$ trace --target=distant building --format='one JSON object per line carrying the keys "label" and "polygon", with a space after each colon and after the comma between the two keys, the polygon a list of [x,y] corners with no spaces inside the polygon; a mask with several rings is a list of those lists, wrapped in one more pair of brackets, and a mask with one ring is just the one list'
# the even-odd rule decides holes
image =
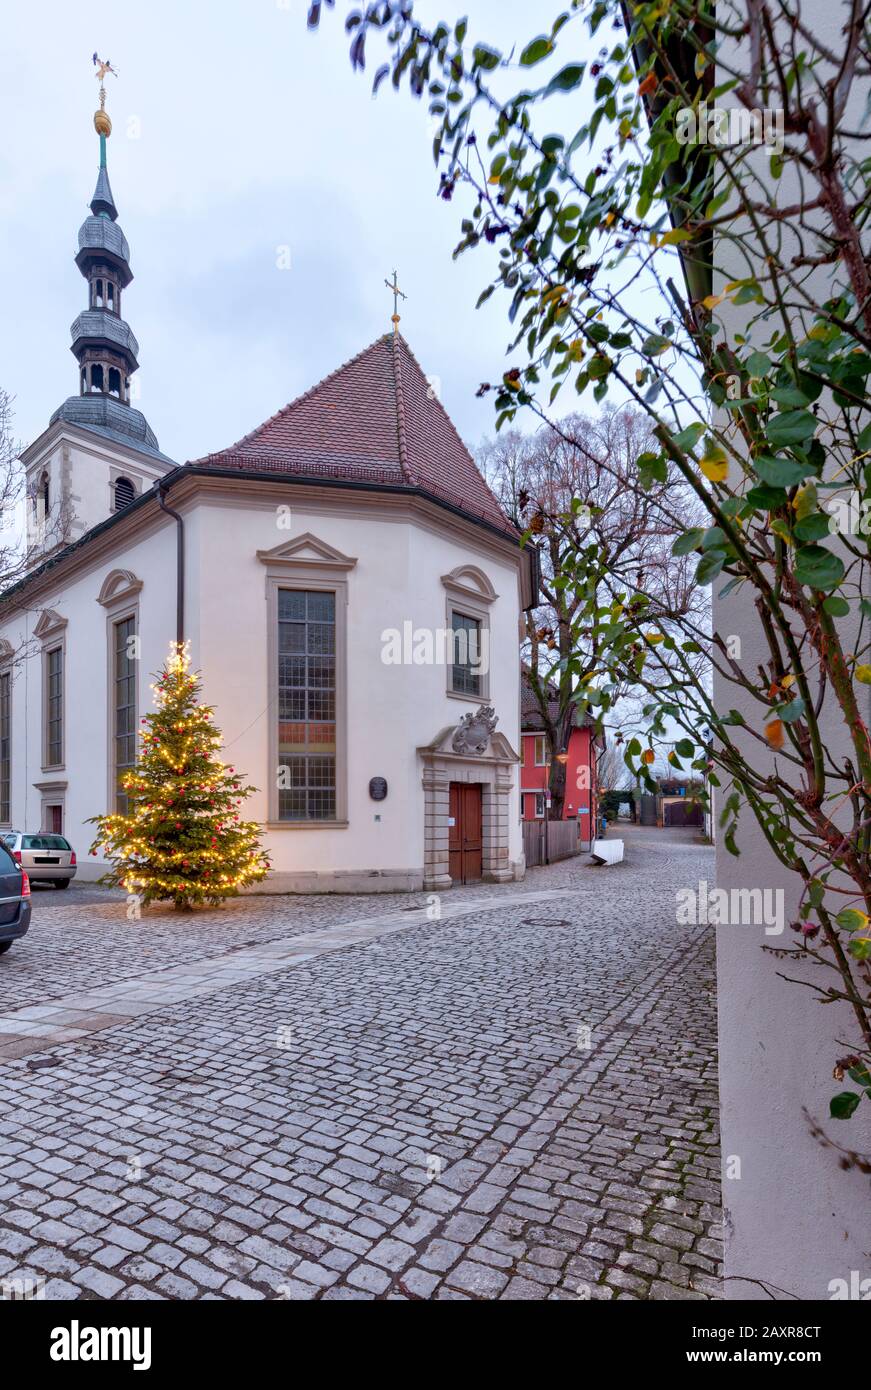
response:
{"label": "distant building", "polygon": [[[596,836],[596,821],[598,798],[597,757],[604,745],[604,738],[596,733],[589,718],[575,711],[566,749],[557,751],[566,753],[565,799],[561,819],[578,819],[581,843],[585,843]],[[521,786],[522,816],[524,821],[542,820],[548,813],[548,791],[551,755],[541,709],[529,682],[525,666],[521,674]],[[559,710],[555,692],[550,707],[554,718]]]}

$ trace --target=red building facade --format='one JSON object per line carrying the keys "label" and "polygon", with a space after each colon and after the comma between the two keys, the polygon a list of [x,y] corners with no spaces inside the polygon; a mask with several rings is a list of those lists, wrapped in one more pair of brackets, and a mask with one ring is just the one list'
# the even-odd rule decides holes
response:
{"label": "red building facade", "polygon": [[[522,680],[521,709],[521,814],[523,820],[541,820],[549,810],[547,806],[547,791],[550,775],[550,752],[540,709],[523,671]],[[571,731],[565,751],[567,755],[565,785],[566,789],[562,818],[580,820],[582,840],[595,834],[595,819],[597,807],[597,751],[602,743],[591,726],[578,715]]]}

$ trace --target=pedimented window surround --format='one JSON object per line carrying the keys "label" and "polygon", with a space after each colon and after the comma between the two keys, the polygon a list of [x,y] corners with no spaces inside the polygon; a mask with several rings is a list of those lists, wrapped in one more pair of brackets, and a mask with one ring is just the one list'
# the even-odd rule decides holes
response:
{"label": "pedimented window surround", "polygon": [[[257,550],[257,557],[266,568],[266,584],[268,635],[268,687],[271,716],[269,721],[268,828],[272,830],[341,829],[348,826],[347,746],[347,630],[348,576],[358,563],[356,558],[345,555],[309,531],[268,550]],[[280,589],[319,590],[335,594],[335,733],[336,741],[335,764],[336,816],[329,820],[280,820],[278,804],[278,593]]]}
{"label": "pedimented window surround", "polygon": [[488,606],[497,599],[498,595],[486,574],[475,565],[465,564],[457,567],[449,573],[440,578],[448,594],[462,601],[468,599]]}
{"label": "pedimented window surround", "polygon": [[308,531],[269,550],[257,550],[257,558],[270,569],[274,569],[276,573],[292,573],[297,579],[335,574],[344,576],[356,566],[357,558],[347,556]]}
{"label": "pedimented window surround", "polygon": [[487,654],[487,669],[480,674],[480,691],[473,693],[460,692],[452,688],[452,665],[448,661],[446,669],[446,694],[451,698],[474,704],[488,700],[490,692],[490,631],[489,610],[498,595],[485,572],[473,564],[463,564],[440,578],[446,593],[446,630],[449,635],[453,627],[454,612],[475,619],[480,625],[482,648]]}
{"label": "pedimented window surround", "polygon": [[131,571],[124,569],[114,569],[108,573],[104,579],[97,597],[97,602],[107,609],[127,604],[138,600],[138,596],[143,587],[143,583]]}
{"label": "pedimented window surround", "polygon": [[45,608],[41,613],[33,629],[33,635],[44,647],[46,643],[53,644],[53,640],[57,637],[61,637],[67,626],[68,620],[57,613],[55,609]]}

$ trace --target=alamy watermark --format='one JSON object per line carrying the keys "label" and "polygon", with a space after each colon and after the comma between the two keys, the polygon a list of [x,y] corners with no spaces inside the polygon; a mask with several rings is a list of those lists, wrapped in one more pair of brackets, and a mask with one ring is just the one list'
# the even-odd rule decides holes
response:
{"label": "alamy watermark", "polygon": [[776,153],[782,153],[784,146],[784,110],[779,108],[710,107],[703,101],[697,109],[693,107],[681,107],[677,114],[675,138],[679,144],[701,144],[735,148],[747,145],[766,145]]}
{"label": "alamy watermark", "polygon": [[707,881],[701,880],[696,888],[683,888],[676,891],[676,921],[678,925],[703,925],[764,926],[766,936],[783,934],[785,921],[784,889],[757,888],[709,889]]}
{"label": "alamy watermark", "polygon": [[470,668],[477,674],[486,674],[489,669],[489,630],[483,626],[456,629],[440,628],[415,628],[411,620],[405,620],[401,629],[395,628],[384,629],[381,634],[381,660],[384,665],[430,665],[458,666]]}

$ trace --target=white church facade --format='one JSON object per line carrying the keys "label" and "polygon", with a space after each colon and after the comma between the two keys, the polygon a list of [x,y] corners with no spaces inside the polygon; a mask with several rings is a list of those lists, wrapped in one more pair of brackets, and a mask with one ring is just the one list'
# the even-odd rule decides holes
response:
{"label": "white church facade", "polygon": [[224,738],[223,758],[259,790],[247,803],[273,864],[265,891],[359,891],[439,889],[480,878],[503,882],[523,875],[518,768],[520,713],[519,639],[522,611],[534,602],[535,560],[489,490],[397,327],[228,450],[180,466],[162,452],[143,415],[129,401],[139,351],[120,304],[133,277],[106,170],[107,115],[95,116],[101,147],[100,173],[75,260],[87,284],[88,304],[71,328],[80,384],[22,456],[35,535],[27,575],[0,597],[0,828],[62,830],[77,852],[80,876],[97,878],[106,865],[86,853],[94,832],[87,819],[119,805],[118,776],[135,761],[139,722],[152,708],[150,684],[174,639],[185,639]]}

